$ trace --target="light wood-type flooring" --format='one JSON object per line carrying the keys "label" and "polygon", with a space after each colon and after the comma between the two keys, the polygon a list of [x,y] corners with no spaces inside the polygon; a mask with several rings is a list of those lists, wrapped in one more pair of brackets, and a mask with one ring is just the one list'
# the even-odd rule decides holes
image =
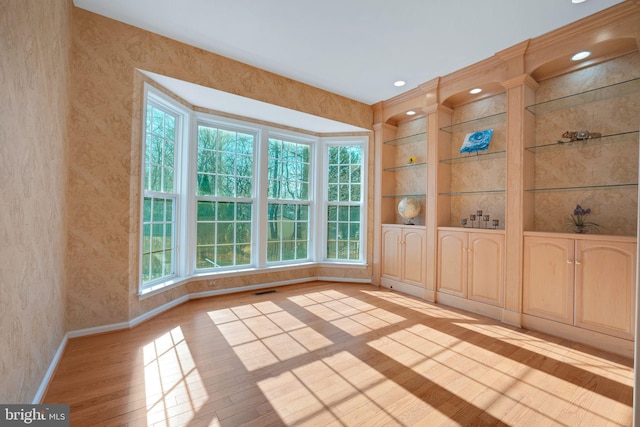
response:
{"label": "light wood-type flooring", "polygon": [[71,426],[240,426],[302,425],[315,426],[428,426],[453,425],[567,426],[630,425],[632,420],[633,361],[545,335],[511,327],[490,319],[365,284],[313,283],[277,288],[277,292],[258,296],[250,292],[189,301],[132,329],[70,340],[43,402],[70,404]]}

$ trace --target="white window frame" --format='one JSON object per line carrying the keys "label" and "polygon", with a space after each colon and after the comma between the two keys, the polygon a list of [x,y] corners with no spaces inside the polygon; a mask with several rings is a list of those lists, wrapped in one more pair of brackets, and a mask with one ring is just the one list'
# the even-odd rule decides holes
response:
{"label": "white window frame", "polygon": [[[193,111],[145,82],[144,89],[141,173],[140,180],[141,194],[140,198],[139,279],[139,295],[146,297],[190,280],[200,280],[261,271],[268,269],[292,268],[305,265],[365,265],[367,249],[368,161],[368,135],[320,137],[273,126],[200,112]],[[252,198],[246,200],[252,202],[252,235],[251,264],[247,265],[196,269],[196,249],[197,207],[197,171],[198,125],[210,126],[255,135]],[[145,283],[142,282],[143,214],[144,197],[151,194],[144,191],[144,176],[147,103],[158,106],[176,116],[176,141],[174,165],[174,175],[176,204],[174,209],[175,221],[174,234],[175,248],[174,275]],[[310,151],[309,200],[303,202],[309,205],[309,236],[308,257],[303,260],[267,262],[267,209],[269,201],[268,194],[268,145],[269,137],[309,145]],[[327,239],[328,175],[326,165],[328,161],[328,147],[357,145],[362,147],[362,182],[360,208],[360,258],[356,260],[327,259]],[[283,203],[300,203],[296,201],[273,199]],[[234,199],[232,201],[241,202],[246,199]]]}
{"label": "white window frame", "polygon": [[[182,229],[181,224],[186,216],[184,195],[187,184],[183,178],[188,165],[186,148],[188,144],[190,111],[184,108],[164,94],[145,83],[144,88],[144,99],[142,120],[142,137],[140,185],[141,190],[139,226],[140,231],[139,248],[140,253],[139,260],[139,287],[141,291],[152,290],[185,274],[186,270],[184,253],[186,234]],[[144,223],[143,214],[145,197],[174,199],[174,216],[173,239],[175,248],[174,253],[174,272],[170,275],[146,282],[143,281],[143,235]],[[146,136],[147,105],[151,104],[175,117],[174,178],[174,193],[157,192],[145,190]]]}
{"label": "white window frame", "polygon": [[[189,205],[193,211],[191,219],[187,225],[190,229],[189,233],[191,256],[189,265],[192,273],[202,274],[254,268],[258,265],[257,250],[257,242],[253,237],[258,232],[259,184],[262,180],[259,179],[261,169],[258,164],[259,160],[258,155],[262,148],[260,128],[247,126],[245,123],[234,120],[220,120],[216,117],[205,113],[199,113],[194,115],[192,135],[189,141],[191,157],[191,172],[189,176],[191,187],[188,193]],[[249,134],[254,136],[252,193],[250,198],[231,198],[216,196],[200,196],[196,195],[197,184],[198,128],[200,125],[213,127],[219,129]],[[251,254],[251,261],[247,265],[205,268],[197,268],[196,263],[197,219],[197,201],[205,198],[223,202],[228,201],[244,203],[252,203],[252,214],[251,225],[252,229]]]}
{"label": "white window frame", "polygon": [[[265,138],[263,142],[265,160],[263,169],[264,173],[261,177],[260,193],[264,202],[262,205],[261,218],[265,218],[264,224],[261,224],[264,229],[263,236],[264,240],[260,239],[260,245],[264,252],[264,256],[261,260],[260,266],[294,265],[312,262],[316,259],[315,244],[313,225],[316,221],[315,207],[317,198],[315,182],[318,168],[314,161],[317,156],[316,152],[318,148],[318,138],[311,138],[295,133],[282,132],[279,128],[265,133]],[[285,141],[309,146],[309,178],[308,201],[277,199],[269,199],[268,192],[268,147],[269,139],[277,139]],[[309,218],[307,258],[301,259],[282,261],[273,261],[271,262],[267,260],[268,225],[268,205],[270,201],[283,204],[298,204],[307,205]]]}
{"label": "white window frame", "polygon": [[[316,235],[322,236],[316,247],[317,261],[329,264],[366,264],[367,240],[367,217],[368,195],[368,137],[364,136],[354,136],[352,137],[326,137],[321,140],[322,153],[321,157],[322,161],[318,165],[318,170],[320,174],[319,182],[323,182],[319,187],[319,199],[317,215],[320,220],[316,222],[317,230]],[[352,203],[360,206],[360,239],[359,237],[360,250],[359,259],[349,260],[341,259],[327,258],[327,246],[328,220],[327,213],[329,204],[328,195],[328,166],[329,162],[328,155],[330,147],[340,147],[343,146],[358,146],[362,148],[361,181],[361,199],[359,203]]]}

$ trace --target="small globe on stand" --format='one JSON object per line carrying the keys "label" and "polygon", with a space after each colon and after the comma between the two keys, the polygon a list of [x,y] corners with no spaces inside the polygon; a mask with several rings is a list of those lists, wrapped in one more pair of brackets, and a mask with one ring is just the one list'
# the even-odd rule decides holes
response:
{"label": "small globe on stand", "polygon": [[408,197],[403,197],[398,204],[398,212],[401,217],[405,220],[404,225],[414,225],[413,219],[419,215],[421,210],[420,202],[417,199]]}

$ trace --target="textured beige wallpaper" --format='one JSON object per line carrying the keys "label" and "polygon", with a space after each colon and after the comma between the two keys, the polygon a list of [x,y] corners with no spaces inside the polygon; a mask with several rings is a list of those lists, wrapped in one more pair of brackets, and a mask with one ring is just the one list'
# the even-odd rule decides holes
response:
{"label": "textured beige wallpaper", "polygon": [[73,41],[72,132],[70,151],[70,200],[69,267],[70,284],[68,295],[67,329],[74,330],[127,321],[148,311],[188,293],[304,277],[315,276],[315,269],[218,279],[213,286],[209,281],[193,282],[165,293],[139,301],[137,296],[139,180],[142,79],[136,69],[141,69],[366,128],[372,126],[372,110],[369,106],[207,52],[79,9],[74,9]]}
{"label": "textured beige wallpaper", "polygon": [[65,156],[69,102],[70,3],[66,0],[2,0],[0,4],[0,90],[3,99],[0,103],[0,258],[0,363],[0,403],[31,403],[55,353],[64,336],[65,292],[64,288],[65,206],[66,161]]}

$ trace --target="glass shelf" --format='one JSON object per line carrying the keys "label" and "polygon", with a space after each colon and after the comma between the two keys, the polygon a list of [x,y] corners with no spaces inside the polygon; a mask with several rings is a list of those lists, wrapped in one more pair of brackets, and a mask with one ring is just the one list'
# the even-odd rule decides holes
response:
{"label": "glass shelf", "polygon": [[383,143],[388,145],[397,146],[403,145],[415,142],[426,142],[424,138],[428,132],[421,132],[416,134],[401,137],[386,141]]}
{"label": "glass shelf", "polygon": [[[557,142],[529,147],[526,149],[532,152],[546,152],[561,149],[586,147],[611,144],[629,142],[633,142],[638,143],[638,137],[639,131],[631,131],[629,132],[625,132],[603,136],[598,138],[568,142],[558,140]],[[635,140],[629,137],[635,135]]]}
{"label": "glass shelf", "polygon": [[626,81],[566,96],[532,105],[526,107],[527,110],[534,114],[543,114],[603,100],[632,94],[640,91],[640,78],[636,78],[631,80]]}
{"label": "glass shelf", "polygon": [[495,114],[471,120],[454,124],[440,128],[440,130],[450,133],[459,132],[472,132],[480,130],[484,130],[486,127],[498,124],[504,123],[506,118],[506,112],[505,112]]}
{"label": "glass shelf", "polygon": [[397,195],[388,195],[382,196],[383,198],[388,199],[402,198],[406,197],[421,198],[426,198],[426,194],[401,194]]}
{"label": "glass shelf", "polygon": [[500,158],[505,157],[507,151],[499,151],[483,153],[469,154],[469,155],[450,158],[440,160],[441,163],[456,163],[460,162],[481,160],[495,158]]}
{"label": "glass shelf", "polygon": [[625,183],[623,184],[611,184],[603,185],[581,186],[558,187],[542,188],[534,188],[524,190],[530,192],[540,192],[563,191],[588,190],[608,189],[623,188],[631,188],[639,186],[637,183]]}
{"label": "glass shelf", "polygon": [[384,167],[384,171],[388,171],[393,172],[400,170],[402,170],[417,167],[426,166],[426,162],[422,162],[420,163],[407,164],[385,168]]}
{"label": "glass shelf", "polygon": [[442,192],[438,194],[441,195],[447,195],[451,196],[466,195],[470,195],[491,194],[500,194],[500,193],[504,194],[506,190],[480,190],[478,191],[473,191],[451,192]]}

